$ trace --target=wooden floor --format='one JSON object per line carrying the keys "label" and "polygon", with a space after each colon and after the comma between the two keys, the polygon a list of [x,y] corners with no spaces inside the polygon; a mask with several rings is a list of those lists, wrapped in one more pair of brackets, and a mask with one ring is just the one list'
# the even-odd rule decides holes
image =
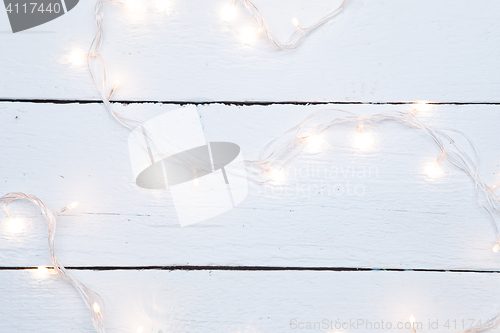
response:
{"label": "wooden floor", "polygon": [[[287,177],[280,184],[264,185],[249,184],[249,195],[239,206],[219,216],[188,227],[180,227],[170,192],[138,188],[131,171],[127,129],[120,126],[100,103],[82,54],[87,51],[96,29],[93,20],[94,1],[81,1],[72,11],[45,25],[13,35],[6,14],[0,13],[0,194],[16,191],[36,195],[54,211],[76,200],[80,206],[57,218],[56,255],[73,275],[99,293],[106,303],[106,332],[261,332],[413,332],[405,326],[412,315],[421,326],[417,332],[461,332],[500,313],[500,254],[491,251],[496,238],[490,217],[477,203],[473,181],[444,161],[440,175],[428,174],[440,152],[424,132],[396,123],[365,124],[372,145],[362,150],[356,143],[357,126],[345,125],[328,131],[328,144],[318,153],[305,152],[286,168]],[[500,20],[500,1],[451,1],[352,0],[344,12],[312,34],[297,51],[276,51],[258,31],[253,41],[241,40],[241,30],[258,26],[240,2],[234,21],[222,21],[220,11],[231,0],[193,1],[170,0],[168,10],[158,11],[154,1],[145,1],[135,12],[106,4],[104,54],[110,83],[120,79],[112,104],[117,112],[145,121],[188,104],[196,105],[207,140],[238,143],[246,159],[254,159],[265,144],[318,109],[335,108],[363,115],[420,108],[417,117],[428,125],[458,129],[470,136],[481,154],[481,173],[488,184],[500,183]],[[52,271],[36,270],[37,266],[50,266],[46,224],[34,207],[21,201],[12,205],[18,219],[0,217],[0,332],[94,332],[89,313],[75,290]],[[293,16],[306,28],[340,1],[254,0],[280,39],[294,32]],[[431,102],[424,106],[413,104],[419,101]]]}

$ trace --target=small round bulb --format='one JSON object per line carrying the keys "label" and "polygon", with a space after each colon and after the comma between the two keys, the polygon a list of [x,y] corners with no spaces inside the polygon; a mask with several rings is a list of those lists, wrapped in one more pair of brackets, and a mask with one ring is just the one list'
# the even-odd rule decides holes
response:
{"label": "small round bulb", "polygon": [[40,266],[37,268],[37,272],[40,277],[44,277],[48,275],[49,271],[47,267],[44,266]]}
{"label": "small round bulb", "polygon": [[364,133],[364,124],[363,122],[359,122],[358,124],[360,133]]}
{"label": "small round bulb", "polygon": [[99,314],[100,312],[100,307],[98,303],[93,303],[93,308],[95,312]]}
{"label": "small round bulb", "polygon": [[245,43],[249,43],[253,42],[256,38],[258,31],[258,30],[252,27],[247,27],[243,29],[242,28],[240,36],[241,40]]}
{"label": "small round bulb", "polygon": [[131,11],[136,11],[140,9],[140,4],[136,1],[134,0],[130,0],[125,3],[125,7]]}
{"label": "small round bulb", "polygon": [[69,211],[70,208],[71,209],[72,209],[78,206],[79,204],[78,202],[74,202],[67,206]]}
{"label": "small round bulb", "polygon": [[293,25],[294,25],[298,28],[296,29],[301,29],[299,22],[297,18],[293,18],[292,21]]}
{"label": "small round bulb", "polygon": [[282,169],[274,168],[268,168],[267,171],[269,175],[271,182],[275,184],[282,184],[284,183],[286,179],[286,175],[284,171]]}
{"label": "small round bulb", "polygon": [[431,105],[427,103],[429,102],[424,101],[416,101],[418,102],[414,103],[416,106],[412,112],[421,112],[430,110]]}
{"label": "small round bulb", "polygon": [[172,1],[170,0],[156,0],[155,3],[157,10],[164,12],[166,12],[170,10],[172,5]]}
{"label": "small round bulb", "polygon": [[227,21],[229,21],[234,20],[236,16],[236,12],[235,8],[231,5],[230,5],[222,8],[221,12],[221,16],[222,20]]}
{"label": "small round bulb", "polygon": [[440,167],[438,163],[434,163],[426,166],[425,171],[428,177],[433,179],[438,178],[441,176],[442,176],[443,172],[442,168]]}
{"label": "small round bulb", "polygon": [[498,243],[496,244],[495,244],[493,248],[493,252],[497,253],[498,251],[499,253],[500,248],[500,244]]}
{"label": "small round bulb", "polygon": [[24,231],[26,226],[25,220],[19,217],[8,217],[5,222],[6,226],[6,230],[11,234],[18,234]]}
{"label": "small round bulb", "polygon": [[65,57],[67,57],[68,63],[70,63],[74,66],[79,66],[85,64],[85,60],[87,59],[87,54],[83,52],[80,50],[75,50],[71,52]]}
{"label": "small round bulb", "polygon": [[372,135],[364,132],[362,133],[355,133],[354,138],[354,144],[357,149],[364,151],[370,150],[374,144],[374,139]]}
{"label": "small round bulb", "polygon": [[323,135],[315,134],[310,136],[305,139],[306,147],[305,147],[307,151],[312,152],[319,152],[325,147],[329,144],[328,143],[322,136]]}

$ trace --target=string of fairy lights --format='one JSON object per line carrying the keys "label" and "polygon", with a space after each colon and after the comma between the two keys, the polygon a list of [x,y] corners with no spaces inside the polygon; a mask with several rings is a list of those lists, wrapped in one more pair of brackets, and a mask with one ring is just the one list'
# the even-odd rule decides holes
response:
{"label": "string of fairy lights", "polygon": [[[71,275],[59,261],[56,256],[54,246],[55,242],[56,222],[56,216],[76,207],[78,203],[72,203],[53,213],[41,200],[34,196],[15,192],[9,193],[0,198],[0,204],[8,218],[13,218],[8,207],[11,202],[18,200],[27,200],[38,206],[47,223],[48,229],[48,244],[50,256],[54,270],[63,278],[69,282],[78,292],[91,312],[92,321],[97,332],[101,333],[105,332],[103,321],[104,317],[104,302],[100,296]],[[45,267],[42,266],[38,268],[41,271],[46,271]]]}
{"label": "string of fairy lights", "polygon": [[[494,228],[496,240],[492,249],[494,253],[500,251],[500,234],[495,216],[500,213],[500,198],[494,191],[500,187],[500,183],[488,186],[479,172],[479,153],[477,148],[467,135],[455,129],[432,127],[423,123],[417,118],[421,105],[426,103],[421,103],[409,112],[390,111],[369,116],[361,116],[340,109],[326,109],[314,113],[267,144],[261,151],[257,160],[244,160],[246,173],[237,175],[258,184],[263,184],[282,178],[284,169],[303,151],[312,148],[317,152],[322,145],[324,133],[334,127],[342,125],[356,127],[361,143],[365,144],[370,140],[365,129],[365,123],[375,124],[390,121],[407,125],[424,133],[438,146],[440,153],[432,167],[437,170],[443,161],[447,161],[453,166],[464,173],[473,181],[477,200],[490,217]],[[169,142],[169,140],[145,125],[142,121],[128,117],[114,111],[111,99],[119,84],[117,79],[110,88],[107,83],[105,61],[101,54],[104,32],[103,24],[104,16],[104,5],[108,3],[133,10],[135,3],[131,0],[127,2],[114,0],[97,0],[94,15],[94,19],[97,26],[97,32],[86,55],[90,74],[104,105],[114,119],[131,131],[141,128],[139,135],[150,139],[153,135]],[[0,204],[9,219],[14,219],[7,206],[13,201],[25,199],[38,206],[48,225],[48,243],[50,256],[54,270],[77,290],[89,309],[95,330],[99,333],[104,333],[104,303],[100,296],[72,276],[56,258],[54,247],[54,242],[56,227],[56,216],[75,207],[76,203],[71,204],[54,213],[38,198],[21,193],[9,193],[0,198]],[[259,32],[265,35],[270,44],[278,49],[289,50],[297,48],[309,34],[329,21],[345,9],[350,0],[343,0],[339,7],[308,27],[302,27],[296,18],[291,19],[297,30],[285,41],[281,41],[275,36],[261,12],[250,0],[239,0],[253,17],[260,27]],[[500,315],[489,320],[482,327],[461,331],[465,333],[483,332],[493,328],[492,324],[499,319]],[[238,0],[233,0],[222,12],[222,19],[229,19],[233,17],[235,8],[238,4]],[[474,153],[470,155],[458,142],[458,137],[465,139]],[[416,333],[415,318],[411,315],[412,332]],[[158,146],[158,151],[168,156],[169,152]],[[166,2],[162,0],[158,7],[163,9]],[[144,142],[143,138],[138,138],[139,142]],[[47,268],[39,266],[40,271]],[[136,331],[142,333],[142,327]]]}

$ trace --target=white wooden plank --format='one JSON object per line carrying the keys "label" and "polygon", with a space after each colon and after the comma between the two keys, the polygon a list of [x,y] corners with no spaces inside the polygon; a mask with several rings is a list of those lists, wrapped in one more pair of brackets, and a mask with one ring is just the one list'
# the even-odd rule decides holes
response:
{"label": "white wooden plank", "polygon": [[[302,154],[287,170],[297,172],[279,187],[250,185],[250,193],[239,206],[219,216],[189,227],[180,228],[169,191],[140,189],[132,176],[127,143],[129,132],[116,123],[99,104],[57,104],[2,103],[0,117],[1,194],[16,191],[37,195],[54,211],[74,201],[81,202],[77,208],[59,217],[56,246],[61,262],[68,266],[239,265],[464,269],[499,269],[500,256],[491,251],[495,238],[489,217],[476,202],[472,181],[445,162],[442,177],[430,179],[424,169],[436,160],[439,151],[425,134],[398,124],[386,123],[376,126],[366,125],[366,131],[376,139],[374,149],[363,152],[354,147],[352,141],[357,129],[351,125],[330,131],[333,146],[318,154]],[[207,139],[233,142],[239,144],[246,159],[253,159],[265,143],[323,106],[276,105],[244,107],[220,105],[198,106]],[[499,183],[500,154],[498,143],[499,106],[473,106],[441,105],[420,113],[421,120],[431,125],[455,128],[469,134],[482,154],[482,173],[487,184]],[[0,266],[37,266],[50,264],[47,252],[45,223],[41,219],[21,218],[21,232],[13,232],[9,219],[0,219]],[[136,104],[127,106],[116,105],[117,111],[145,120],[178,107],[174,105]],[[331,105],[366,115],[391,110],[410,110],[410,106],[362,105]],[[37,213],[29,205],[20,203],[14,211],[24,216]],[[360,168],[374,171],[365,177],[351,172]],[[317,190],[322,186],[333,189],[345,188],[342,193]],[[353,195],[352,188],[358,185],[365,191],[361,195]],[[333,167],[339,172],[333,173],[327,167]]]}
{"label": "white wooden plank", "polygon": [[[342,14],[316,32],[295,52],[280,52],[273,49],[262,36],[250,44],[241,43],[240,29],[258,26],[239,3],[237,18],[231,22],[221,21],[220,10],[231,0],[195,1],[173,1],[171,14],[157,12],[152,0],[142,2],[143,10],[130,11],[106,5],[104,54],[111,84],[117,77],[123,82],[113,98],[124,100],[201,101],[223,100],[310,101],[412,101],[417,100],[479,102],[498,101],[500,70],[496,63],[500,55],[500,23],[497,18],[500,3],[494,0],[466,1],[449,0],[445,1],[353,0]],[[72,11],[49,23],[21,33],[11,34],[6,13],[0,12],[0,43],[5,46],[0,53],[0,98],[98,99],[83,60],[77,54],[86,52],[95,33],[93,18],[94,1],[81,1]],[[292,17],[297,17],[303,26],[307,26],[326,12],[335,8],[339,1],[321,0],[310,1],[300,0],[274,1],[254,0],[278,36],[284,38],[293,32]]]}
{"label": "white wooden plank", "polygon": [[[108,332],[137,332],[140,326],[146,332],[276,332],[312,331],[298,328],[299,323],[328,321],[328,325],[360,320],[394,325],[393,329],[376,329],[383,332],[411,332],[411,329],[396,329],[397,323],[407,323],[412,315],[423,325],[417,332],[462,332],[462,319],[468,329],[472,319],[483,322],[497,314],[499,309],[496,301],[500,295],[498,274],[474,274],[407,272],[297,272],[175,271],[72,271],[74,275],[96,289],[106,301],[105,325]],[[4,332],[93,332],[88,312],[75,291],[60,278],[52,276],[39,277],[37,270],[25,271],[1,271],[0,295],[2,299],[0,310],[0,320]],[[350,326],[345,331],[374,332],[364,324],[356,327]],[[429,324],[437,321],[440,329],[429,329]],[[321,328],[314,331],[335,332],[341,330]],[[448,319],[451,327],[444,327]]]}

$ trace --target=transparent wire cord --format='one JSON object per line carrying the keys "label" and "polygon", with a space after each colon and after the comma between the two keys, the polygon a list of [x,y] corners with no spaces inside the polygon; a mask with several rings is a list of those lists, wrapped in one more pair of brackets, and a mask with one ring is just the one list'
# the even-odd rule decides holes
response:
{"label": "transparent wire cord", "polygon": [[48,229],[48,244],[51,261],[54,269],[57,273],[60,276],[70,283],[78,292],[89,309],[93,324],[97,333],[105,333],[104,322],[104,302],[100,296],[71,275],[59,261],[56,256],[54,247],[56,227],[56,215],[60,214],[67,210],[68,206],[63,208],[54,214],[41,200],[34,196],[13,192],[14,193],[9,193],[0,198],[0,204],[8,217],[12,217],[8,208],[8,206],[12,201],[25,199],[38,206],[47,223]]}
{"label": "transparent wire cord", "polygon": [[[401,123],[422,131],[438,146],[440,153],[437,159],[437,163],[446,160],[453,166],[467,175],[473,181],[477,200],[481,206],[491,218],[496,240],[495,246],[500,245],[500,237],[495,216],[500,213],[500,199],[493,191],[500,187],[500,183],[489,187],[483,179],[479,171],[479,165],[480,159],[478,150],[470,138],[462,132],[449,128],[442,128],[432,127],[421,122],[418,118],[416,110],[409,112],[389,111],[384,113],[368,116],[361,116],[342,110],[328,109],[313,113],[300,123],[267,144],[262,150],[257,159],[244,161],[246,170],[245,175],[231,169],[225,170],[258,184],[264,184],[273,180],[277,173],[291,163],[303,150],[308,138],[318,135],[331,128],[343,124],[357,124],[361,130],[365,122],[376,123],[391,121]],[[114,85],[107,94],[106,71],[104,60],[100,53],[103,43],[103,33],[104,5],[108,2],[118,6],[124,6],[123,2],[112,0],[98,0],[95,7],[95,20],[97,27],[97,32],[88,53],[88,65],[91,76],[105,106],[114,119],[134,133],[142,147],[147,150],[144,139],[150,140],[153,146],[167,157],[169,152],[158,146],[152,138],[161,138],[161,140],[170,141],[162,133],[158,133],[139,120],[122,115],[114,111],[110,100],[115,89]],[[289,50],[298,47],[309,34],[340,13],[347,5],[350,0],[344,0],[338,8],[307,28],[299,28],[285,43],[277,40],[269,27],[262,14],[250,0],[240,0],[253,16],[265,33],[270,43],[280,49]],[[465,138],[474,153],[470,155],[457,142],[456,136]],[[491,329],[485,326],[482,328],[463,331],[469,333],[478,333]],[[237,0],[232,0],[232,6],[236,4]]]}
{"label": "transparent wire cord", "polygon": [[306,28],[299,27],[288,39],[289,40],[283,42],[277,39],[268,24],[264,17],[254,3],[249,0],[234,0],[230,6],[235,6],[238,1],[240,1],[251,14],[260,26],[262,31],[265,33],[266,37],[271,44],[281,50],[291,50],[297,48],[309,34],[329,21],[342,12],[346,7],[350,0],[344,0],[338,8],[329,13],[313,24]]}
{"label": "transparent wire cord", "polygon": [[[249,161],[244,161],[246,169],[245,174],[238,173],[237,168],[228,168],[227,172],[246,178],[251,181],[259,184],[268,183],[275,177],[276,172],[287,166],[303,150],[306,139],[319,134],[335,125],[351,122],[361,124],[367,122],[396,121],[424,131],[439,148],[441,152],[438,161],[445,159],[458,169],[465,173],[473,180],[478,201],[492,219],[496,237],[496,245],[500,244],[500,238],[494,214],[500,213],[499,204],[499,197],[493,192],[497,185],[488,188],[479,172],[479,152],[468,136],[461,132],[451,129],[433,128],[420,122],[413,111],[409,113],[397,112],[391,112],[363,117],[341,110],[326,110],[312,114],[300,123],[272,141],[263,148],[257,160]],[[107,110],[121,124],[133,132],[143,149],[147,151],[144,139],[149,140],[154,147],[165,156],[172,155],[151,138],[159,138],[163,141],[169,142],[181,150],[187,150],[167,139],[168,134],[158,133],[139,120],[124,116],[114,111],[110,99],[114,91],[114,86],[108,95],[106,91],[106,73],[105,64],[100,52],[103,42],[103,33],[104,5],[108,2],[118,6],[124,6],[123,2],[112,0],[98,0],[95,7],[95,20],[97,27],[97,32],[89,50],[88,65],[91,76]],[[307,29],[303,29],[299,35],[304,37],[295,37],[290,39],[298,43],[307,36],[306,32],[314,30],[342,11],[349,1],[345,0],[341,6]],[[474,157],[469,156],[452,138],[451,133],[465,137],[474,151]],[[265,22],[256,7],[249,0],[240,0],[252,11],[258,20]],[[454,150],[446,149],[443,140],[451,141]],[[344,114],[340,116],[331,113],[332,111]]]}

